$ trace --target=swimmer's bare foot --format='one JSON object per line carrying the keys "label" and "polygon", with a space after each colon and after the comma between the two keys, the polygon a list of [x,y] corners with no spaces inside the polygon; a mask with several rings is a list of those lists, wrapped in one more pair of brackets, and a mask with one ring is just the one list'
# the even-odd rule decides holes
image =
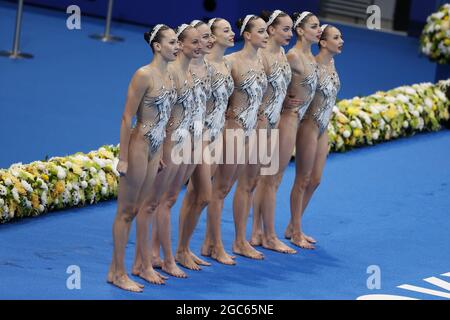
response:
{"label": "swimmer's bare foot", "polygon": [[293,244],[301,248],[311,250],[315,249],[315,246],[306,240],[306,238],[304,238],[302,234],[294,234],[290,240]]}
{"label": "swimmer's bare foot", "polygon": [[317,242],[315,239],[310,236],[307,235],[303,233],[303,237],[310,243],[312,244],[316,244]]}
{"label": "swimmer's bare foot", "polygon": [[238,243],[234,240],[232,248],[234,253],[250,258],[260,260],[264,259],[264,255],[260,252],[255,249],[250,245],[248,241],[245,241]]}
{"label": "swimmer's bare foot", "polygon": [[173,260],[170,262],[169,262],[165,259],[162,264],[162,270],[168,274],[178,278],[187,278],[187,274],[182,271],[176,264],[174,260]]}
{"label": "swimmer's bare foot", "polygon": [[163,260],[158,256],[154,257],[152,257],[152,264],[153,268],[158,269],[162,269],[163,264]]}
{"label": "swimmer's bare foot", "polygon": [[259,233],[253,233],[251,237],[250,244],[253,246],[262,246],[263,244],[263,237],[262,233],[258,232]]}
{"label": "swimmer's bare foot", "polygon": [[123,275],[113,275],[111,279],[112,280],[110,283],[124,290],[130,291],[133,292],[143,292],[143,285],[140,284],[131,280],[126,274],[121,274]]}
{"label": "swimmer's bare foot", "polygon": [[189,255],[190,253],[191,257],[197,265],[207,266],[211,266],[211,263],[208,262],[202,259],[201,259],[197,256],[191,251],[189,249]]}
{"label": "swimmer's bare foot", "polygon": [[138,263],[133,264],[131,272],[131,274],[135,276],[139,276],[140,271],[142,266],[140,262]]}
{"label": "swimmer's bare foot", "polygon": [[230,255],[224,250],[223,246],[212,246],[211,249],[210,253],[210,257],[220,263],[227,265],[234,265],[237,263],[232,259],[236,258],[234,256]]}
{"label": "swimmer's bare foot", "polygon": [[285,231],[285,234],[284,235],[286,239],[290,240],[292,236],[293,232],[293,230],[291,224],[292,223],[289,223]]}
{"label": "swimmer's bare foot", "polygon": [[202,246],[201,251],[201,255],[204,256],[209,257],[211,256],[212,246],[208,244],[204,243]]}
{"label": "swimmer's bare foot", "polygon": [[168,278],[168,277],[163,276],[157,272],[152,268],[146,268],[148,269],[143,269],[139,270],[137,275],[135,275],[143,279],[148,282],[159,285],[165,284],[165,280],[169,279]]}
{"label": "swimmer's bare foot", "polygon": [[276,236],[268,238],[264,237],[262,246],[267,249],[273,250],[278,252],[290,254],[295,254],[297,251],[290,247],[285,244],[281,241],[276,237]]}
{"label": "swimmer's bare foot", "polygon": [[192,270],[199,271],[201,270],[200,266],[196,263],[190,254],[189,251],[183,250],[185,251],[180,251],[176,253],[175,259],[177,263],[178,263],[184,267],[189,269]]}
{"label": "swimmer's bare foot", "polygon": [[113,263],[110,266],[107,277],[107,283],[111,283],[113,282],[113,278],[114,272],[115,271]]}

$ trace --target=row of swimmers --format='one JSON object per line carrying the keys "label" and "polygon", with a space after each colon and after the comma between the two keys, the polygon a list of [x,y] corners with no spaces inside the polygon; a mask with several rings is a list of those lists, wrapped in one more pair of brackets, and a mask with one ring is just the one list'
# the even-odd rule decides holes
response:
{"label": "row of swimmers", "polygon": [[[107,281],[123,289],[138,292],[143,291],[143,285],[128,277],[124,262],[125,251],[132,221],[136,218],[136,253],[131,273],[150,283],[163,284],[168,278],[154,269],[161,268],[166,274],[182,278],[188,277],[177,264],[192,270],[211,265],[190,250],[190,241],[202,211],[207,208],[207,227],[200,254],[227,265],[235,265],[235,256],[226,252],[221,237],[221,217],[225,198],[237,181],[233,204],[235,235],[232,247],[233,254],[263,260],[264,254],[255,248],[259,246],[287,254],[295,254],[296,250],[279,239],[275,231],[276,194],[284,172],[295,149],[296,174],[290,197],[291,218],[284,235],[296,248],[313,249],[316,240],[303,232],[301,221],[306,208],[320,181],[328,152],[327,128],[340,84],[333,57],[341,52],[343,44],[341,32],[332,25],[321,25],[317,17],[309,12],[295,13],[291,16],[279,10],[271,12],[264,11],[259,15],[248,15],[236,23],[244,43],[242,50],[225,56],[225,51],[234,46],[235,35],[229,22],[221,18],[213,18],[206,23],[198,20],[180,26],[175,30],[163,24],[158,24],[143,36],[153,52],[152,61],[136,71],[130,82],[120,130],[120,151],[117,169],[120,174],[117,214],[113,226],[114,250]],[[274,175],[261,175],[261,164],[239,163],[217,163],[205,161],[199,164],[177,163],[172,159],[173,151],[190,138],[196,139],[207,130],[210,140],[222,143],[222,157],[240,158],[235,148],[229,148],[223,130],[240,129],[244,133],[246,155],[250,152],[248,140],[252,132],[264,129],[278,129],[279,170]],[[178,244],[174,255],[171,243],[170,212],[182,188],[187,182],[187,187],[179,215]],[[247,219],[253,207],[253,222],[251,240],[246,239]],[[286,54],[284,48],[295,34],[297,42]],[[320,52],[314,57],[310,48],[317,43]],[[206,142],[203,148],[211,147]],[[160,257],[161,248],[164,256]]]}

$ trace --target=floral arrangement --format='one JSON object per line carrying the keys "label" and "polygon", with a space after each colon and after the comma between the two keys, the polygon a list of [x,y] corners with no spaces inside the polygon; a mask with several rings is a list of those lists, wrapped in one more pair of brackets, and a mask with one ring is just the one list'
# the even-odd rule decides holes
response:
{"label": "floral arrangement", "polygon": [[449,107],[450,103],[445,93],[450,84],[450,80],[444,80],[437,84],[425,83],[399,87],[386,92],[379,92],[363,98],[358,97],[339,101],[334,108],[328,129],[330,141],[330,151],[345,151],[358,146],[371,145],[375,143],[413,134],[424,130],[435,131],[440,129],[443,121],[449,120]]}
{"label": "floral arrangement", "polygon": [[112,198],[117,196],[118,182],[118,174],[116,167],[118,160],[118,147],[112,146],[104,146],[87,154],[79,153],[65,157],[55,157],[45,161],[38,161],[24,165],[20,163],[14,164],[7,170],[0,169],[0,222],[3,223],[15,218],[40,215],[45,212],[69,207],[85,205]]}
{"label": "floral arrangement", "polygon": [[449,19],[450,13],[450,4],[443,4],[436,13],[434,13],[427,18],[427,23],[424,28],[420,39],[421,51],[433,61],[435,61],[441,64],[450,64],[450,23]]}

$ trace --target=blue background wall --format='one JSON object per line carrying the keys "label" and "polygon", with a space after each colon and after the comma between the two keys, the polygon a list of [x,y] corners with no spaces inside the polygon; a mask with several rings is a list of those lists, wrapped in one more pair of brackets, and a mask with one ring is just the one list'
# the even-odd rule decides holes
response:
{"label": "blue background wall", "polygon": [[[222,17],[233,23],[239,18],[249,13],[254,13],[256,14],[265,9],[271,10],[276,9],[280,9],[289,13],[306,10],[314,12],[318,11],[319,0],[285,0],[281,1],[267,0],[215,0],[216,8],[212,11],[207,11],[204,6],[204,0],[183,1],[179,0],[149,1],[135,0],[114,0],[113,18],[115,19],[147,25],[152,25],[158,23],[163,22],[171,26],[176,26],[191,20],[196,19],[210,18],[218,16]],[[107,6],[108,0],[30,0],[24,2],[27,4],[32,4],[61,9],[65,10],[70,5],[75,4],[80,7],[82,14],[87,14],[97,16],[106,16]]]}
{"label": "blue background wall", "polygon": [[436,11],[438,7],[449,1],[437,0],[412,0],[411,5],[410,16],[410,20],[408,34],[411,36],[420,36],[421,33],[426,22],[427,17],[431,14]]}

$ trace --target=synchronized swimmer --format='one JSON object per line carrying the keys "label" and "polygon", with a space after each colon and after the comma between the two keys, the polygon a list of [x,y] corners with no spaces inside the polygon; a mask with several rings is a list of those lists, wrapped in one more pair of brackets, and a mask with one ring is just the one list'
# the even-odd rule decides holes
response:
{"label": "synchronized swimmer", "polygon": [[[120,132],[120,152],[117,170],[120,174],[117,212],[113,227],[114,252],[106,281],[125,290],[142,293],[144,286],[129,277],[124,265],[125,251],[132,222],[136,216],[136,253],[131,273],[150,283],[163,285],[168,278],[154,269],[159,268],[168,275],[183,278],[188,276],[177,265],[193,270],[212,265],[191,251],[190,242],[203,209],[207,209],[207,223],[205,237],[200,254],[224,264],[235,265],[235,256],[226,252],[221,236],[221,218],[225,198],[237,181],[233,202],[235,237],[232,247],[233,254],[260,260],[265,256],[254,247],[261,246],[281,253],[296,254],[296,250],[282,242],[275,232],[275,203],[278,187],[295,148],[296,174],[290,197],[291,218],[284,235],[295,247],[314,250],[315,239],[303,232],[302,219],[308,204],[320,181],[328,152],[327,129],[340,84],[333,57],[341,53],[344,42],[340,31],[332,25],[320,25],[318,18],[310,12],[295,13],[291,16],[279,10],[258,15],[250,14],[238,20],[237,26],[245,46],[239,51],[225,56],[226,49],[233,47],[235,34],[229,22],[221,18],[214,18],[206,22],[195,20],[174,30],[163,24],[158,24],[143,36],[154,54],[151,62],[137,70],[130,82]],[[187,187],[179,217],[178,245],[174,256],[171,241],[170,213],[182,188],[187,182]],[[247,220],[252,207],[254,213],[251,239],[246,239]],[[261,154],[268,156],[269,163],[276,164],[276,172],[267,175],[263,170],[268,164]],[[283,46],[288,45],[294,34],[298,38],[294,47],[285,53]],[[196,159],[200,155],[201,161],[179,162],[177,157]],[[319,45],[319,53],[314,57],[310,47]],[[159,256],[161,248],[165,259]],[[137,122],[132,126],[133,117]]]}

